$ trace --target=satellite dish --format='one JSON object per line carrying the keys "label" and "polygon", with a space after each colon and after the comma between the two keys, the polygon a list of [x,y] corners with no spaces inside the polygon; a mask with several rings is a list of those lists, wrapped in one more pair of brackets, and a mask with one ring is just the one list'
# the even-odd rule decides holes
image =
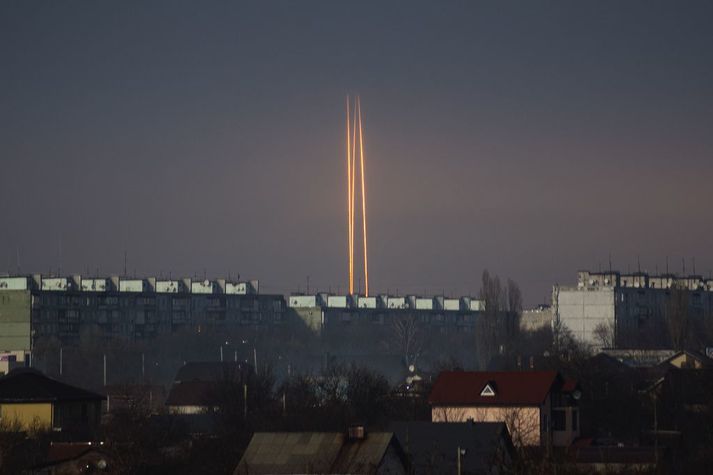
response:
{"label": "satellite dish", "polygon": [[576,390],[572,392],[572,396],[575,400],[579,400],[581,398],[582,394],[580,390],[578,389],[576,389]]}
{"label": "satellite dish", "polygon": [[415,372],[415,365],[411,364],[408,368],[411,373]]}

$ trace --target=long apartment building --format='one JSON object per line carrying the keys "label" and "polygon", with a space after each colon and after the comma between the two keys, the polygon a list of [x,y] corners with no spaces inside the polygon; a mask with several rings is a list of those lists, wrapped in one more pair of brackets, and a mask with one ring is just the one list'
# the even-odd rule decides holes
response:
{"label": "long apartment building", "polygon": [[69,344],[79,342],[83,337],[116,338],[131,340],[149,339],[186,330],[199,331],[216,331],[242,325],[263,326],[291,323],[306,326],[319,335],[325,328],[336,329],[358,323],[385,325],[398,315],[414,315],[422,324],[446,330],[450,328],[467,330],[474,328],[477,314],[484,309],[483,301],[469,297],[457,298],[383,295],[375,297],[336,295],[321,293],[313,295],[298,295],[260,294],[258,281],[234,282],[224,279],[211,280],[112,277],[54,276],[33,275],[0,277],[0,351],[30,351],[37,339],[52,337]]}
{"label": "long apartment building", "polygon": [[287,297],[287,307],[312,329],[318,330],[343,327],[358,323],[364,323],[380,325],[387,324],[396,317],[401,316],[413,317],[421,324],[445,332],[451,329],[459,329],[465,331],[474,330],[477,316],[485,307],[483,300],[467,296],[456,298],[441,296],[419,296],[413,295],[405,296],[383,295],[374,296],[346,295],[334,295],[325,293],[307,294],[292,294]]}
{"label": "long apartment building", "polygon": [[83,334],[123,338],[131,340],[149,338],[186,329],[217,328],[230,324],[258,324],[281,321],[285,313],[284,296],[259,294],[258,281],[242,282],[231,282],[224,279],[210,280],[105,277],[83,277],[78,275],[67,277],[29,276],[0,277],[0,351],[19,350],[30,351],[34,340],[44,337],[55,337],[67,343],[79,341]]}
{"label": "long apartment building", "polygon": [[553,318],[570,329],[577,338],[595,346],[601,346],[602,341],[597,335],[597,329],[612,329],[615,345],[634,346],[647,346],[659,344],[665,345],[663,338],[666,331],[666,313],[671,307],[671,298],[674,288],[686,290],[687,315],[693,319],[713,318],[713,280],[694,275],[680,276],[672,274],[652,275],[642,272],[624,274],[615,271],[605,272],[579,271],[576,286],[553,286]]}

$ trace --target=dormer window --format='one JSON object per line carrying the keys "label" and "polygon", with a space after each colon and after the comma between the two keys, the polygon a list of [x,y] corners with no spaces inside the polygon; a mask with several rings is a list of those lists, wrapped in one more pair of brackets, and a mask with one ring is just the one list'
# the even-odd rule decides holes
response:
{"label": "dormer window", "polygon": [[496,395],[494,382],[490,381],[492,382],[488,382],[482,390],[480,394],[483,397],[493,397]]}

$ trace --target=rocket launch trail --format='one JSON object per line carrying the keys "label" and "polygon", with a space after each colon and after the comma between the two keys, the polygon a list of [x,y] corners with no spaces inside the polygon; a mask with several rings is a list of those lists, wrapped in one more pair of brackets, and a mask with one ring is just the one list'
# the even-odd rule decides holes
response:
{"label": "rocket launch trail", "polygon": [[[363,253],[364,296],[369,296],[367,228],[365,162],[363,126],[360,97],[358,96],[353,100],[347,95],[346,106],[347,182],[348,228],[348,259],[349,281],[349,293],[354,295],[354,261],[355,241],[356,194],[357,188],[356,175],[358,170],[360,177],[360,186]],[[357,127],[358,133],[359,154],[357,157]],[[357,158],[360,162],[357,169]],[[353,117],[350,115],[353,110]]]}

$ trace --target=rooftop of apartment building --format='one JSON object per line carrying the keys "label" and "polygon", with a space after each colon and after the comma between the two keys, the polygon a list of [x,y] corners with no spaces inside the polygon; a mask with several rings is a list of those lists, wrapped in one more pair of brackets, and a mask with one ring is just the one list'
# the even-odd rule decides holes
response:
{"label": "rooftop of apartment building", "polygon": [[173,278],[110,276],[106,277],[90,277],[78,275],[64,276],[34,274],[31,275],[0,276],[0,290],[24,290],[48,292],[79,292],[102,293],[153,293],[176,294],[217,294],[238,295],[259,294],[259,281],[255,280],[245,281],[233,281],[221,278],[215,279]]}
{"label": "rooftop of apartment building", "polygon": [[577,273],[577,286],[560,286],[559,289],[576,290],[585,290],[607,288],[665,289],[670,289],[675,287],[687,289],[693,291],[713,291],[713,278],[705,278],[701,275],[693,274],[680,275],[674,273],[652,274],[645,272],[622,273],[614,270],[594,272],[580,269]]}
{"label": "rooftop of apartment building", "polygon": [[292,308],[358,309],[414,310],[419,311],[452,311],[477,312],[485,309],[485,304],[483,300],[469,296],[457,297],[435,296],[420,296],[416,295],[398,296],[385,294],[373,296],[355,295],[334,295],[327,293],[305,294],[299,293],[288,295],[288,306]]}

